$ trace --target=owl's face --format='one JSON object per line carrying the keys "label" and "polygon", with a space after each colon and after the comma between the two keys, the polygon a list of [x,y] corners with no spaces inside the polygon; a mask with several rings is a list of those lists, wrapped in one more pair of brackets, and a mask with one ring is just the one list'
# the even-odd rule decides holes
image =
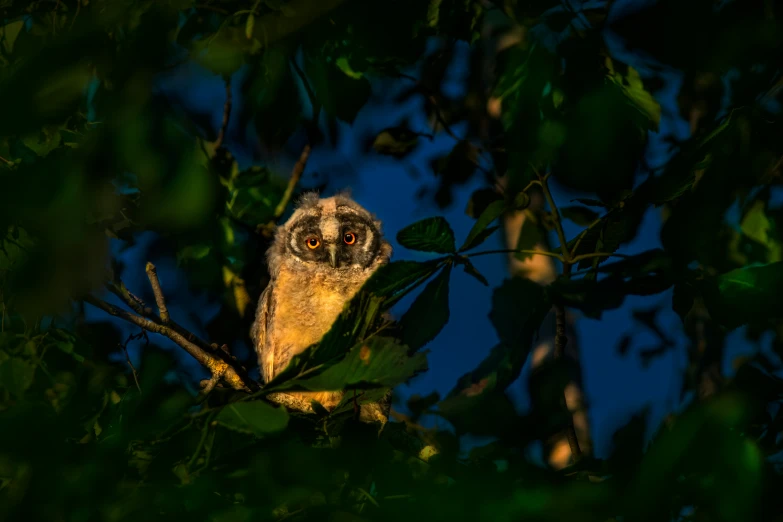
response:
{"label": "owl's face", "polygon": [[316,194],[307,194],[302,199],[297,209],[291,217],[277,232],[274,246],[270,252],[270,270],[274,272],[283,258],[292,258],[300,262],[336,270],[368,268],[381,257],[388,259],[392,249],[382,236],[379,223],[370,213],[346,196],[337,196],[329,198],[319,199]]}

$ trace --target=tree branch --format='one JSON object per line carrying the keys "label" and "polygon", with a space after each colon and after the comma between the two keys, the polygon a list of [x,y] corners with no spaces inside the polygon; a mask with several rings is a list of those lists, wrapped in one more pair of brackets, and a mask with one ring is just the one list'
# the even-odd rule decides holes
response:
{"label": "tree branch", "polygon": [[229,121],[232,104],[231,79],[230,76],[225,76],[224,80],[225,82],[226,100],[225,100],[223,113],[221,126],[219,130],[218,135],[214,143],[215,150],[221,147],[223,142]]}
{"label": "tree branch", "polygon": [[567,247],[567,244],[558,209],[553,199],[548,186],[548,180],[549,174],[543,176],[531,165],[532,168],[539,178],[540,184],[543,190],[546,200],[550,207],[550,213],[560,242],[564,260],[564,264],[572,262],[571,254]]}
{"label": "tree branch", "polygon": [[[550,209],[550,213],[561,245],[563,270],[562,274],[565,279],[570,278],[572,266],[575,261],[568,248],[558,209],[555,203],[548,186],[549,174],[542,176],[531,163],[530,165],[540,180],[538,180]],[[568,340],[566,332],[566,313],[563,304],[554,304],[556,319],[556,330],[554,352],[554,359],[559,360],[564,357]],[[571,416],[566,429],[567,438],[574,463],[578,462],[582,456],[573,421],[573,416]],[[598,254],[579,258],[606,256],[606,254]],[[562,397],[567,410],[568,408],[565,396]]]}
{"label": "tree branch", "polygon": [[107,288],[139,315],[133,314],[89,295],[83,300],[114,316],[136,325],[147,331],[157,333],[169,338],[184,349],[210,372],[216,382],[221,379],[234,389],[249,391],[259,390],[259,385],[249,377],[245,369],[227,352],[202,340],[170,319],[165,303],[165,299],[153,264],[147,262],[146,269],[161,316],[157,317],[140,299],[131,293],[118,278],[106,283]]}
{"label": "tree branch", "polygon": [[303,174],[311,151],[311,147],[308,143],[303,149],[297,162],[294,167],[286,189],[282,197],[275,210],[274,219],[276,221],[282,216],[292,196],[294,189],[299,182]]}
{"label": "tree branch", "polygon": [[159,312],[160,319],[163,324],[168,324],[170,320],[168,311],[165,303],[165,299],[163,294],[157,274],[156,268],[152,263],[148,262],[146,265],[146,272],[152,288],[154,296]]}
{"label": "tree branch", "polygon": [[[564,356],[568,340],[566,332],[566,313],[563,304],[554,304],[556,319],[556,330],[554,352],[554,359],[561,360]],[[566,435],[574,464],[581,459],[582,455],[573,420],[573,416],[570,416],[568,424],[566,428]],[[570,278],[572,265],[569,261],[563,261],[563,278]],[[567,410],[568,408],[567,402],[565,402],[565,396],[562,397]]]}

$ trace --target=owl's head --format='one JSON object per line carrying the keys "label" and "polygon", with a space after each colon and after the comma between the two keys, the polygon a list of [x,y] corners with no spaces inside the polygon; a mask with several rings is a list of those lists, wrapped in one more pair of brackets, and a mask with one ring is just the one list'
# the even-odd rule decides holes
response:
{"label": "owl's head", "polygon": [[381,223],[370,213],[347,196],[342,194],[327,198],[319,198],[318,193],[306,193],[299,201],[296,209],[288,221],[277,229],[274,242],[268,253],[269,272],[274,276],[278,271],[283,261],[287,259],[337,270],[352,269],[366,269],[387,262],[391,254],[391,246],[382,236]]}

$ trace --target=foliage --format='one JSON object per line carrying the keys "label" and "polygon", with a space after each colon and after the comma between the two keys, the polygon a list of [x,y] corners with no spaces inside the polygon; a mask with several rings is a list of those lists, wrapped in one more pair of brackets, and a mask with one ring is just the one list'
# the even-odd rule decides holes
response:
{"label": "foliage", "polygon": [[[779,465],[783,386],[779,375],[783,330],[780,201],[783,137],[780,115],[780,10],[773,2],[658,1],[634,10],[596,2],[439,0],[233,0],[0,2],[0,520],[553,520],[768,520],[783,514]],[[454,139],[452,150],[432,162],[437,205],[450,205],[452,190],[482,173],[487,185],[475,193],[467,211],[476,221],[464,239],[439,215],[410,224],[396,235],[401,247],[420,252],[425,261],[394,261],[375,273],[320,341],[307,349],[268,385],[238,391],[209,366],[214,382],[199,395],[151,327],[125,340],[114,321],[87,321],[85,312],[107,288],[142,319],[166,328],[216,360],[238,369],[255,364],[241,353],[266,276],[263,259],[272,228],[288,210],[293,188],[277,160],[282,154],[336,142],[340,122],[350,125],[370,102],[376,86],[394,80],[412,84],[395,102],[421,95],[424,120],[438,123],[431,129],[411,129],[409,122],[382,129],[368,140],[373,152],[401,161],[438,132]],[[759,353],[720,383],[710,397],[696,397],[643,441],[649,418],[641,414],[615,435],[613,451],[605,460],[586,455],[559,471],[533,462],[530,449],[569,428],[572,416],[562,405],[568,370],[559,356],[530,376],[531,410],[520,415],[507,390],[521,374],[550,310],[576,309],[592,319],[634,297],[670,292],[691,346],[683,394],[700,389],[710,365],[722,360],[727,332],[742,326],[752,339],[770,339],[778,360]],[[360,406],[380,401],[389,390],[427,371],[426,347],[449,321],[451,276],[456,266],[488,286],[471,260],[508,214],[526,214],[514,253],[525,260],[559,236],[548,256],[561,260],[563,274],[547,286],[514,276],[493,290],[491,319],[499,342],[476,368],[461,377],[447,396],[412,397],[408,416],[381,425],[359,422]],[[153,236],[152,260],[175,259],[192,295],[207,294],[220,310],[204,331],[230,346],[230,356],[165,319],[157,294],[125,287],[120,278],[140,269],[109,255]],[[195,64],[226,84],[225,116],[219,127],[202,115],[181,110],[156,87],[167,74]],[[691,126],[688,139],[671,143],[672,157],[658,168],[644,162],[648,143],[664,130],[658,72],[671,69],[684,78],[676,108]],[[276,405],[272,394],[286,391],[346,389],[345,400],[330,412],[315,401],[309,413]],[[643,218],[663,210],[662,248],[626,256],[617,251],[635,239]],[[444,78],[458,45],[470,48],[471,66],[464,100],[445,95]],[[226,133],[228,118],[257,135],[261,150],[246,167]],[[608,50],[605,35],[616,36],[660,65],[639,71]],[[397,323],[385,313],[411,292],[419,292]],[[517,39],[499,50],[487,27],[505,29]],[[555,183],[575,195],[572,204],[552,200],[549,186]],[[461,452],[462,435],[488,435],[492,440]],[[440,428],[425,429],[417,422],[424,414],[440,418]],[[637,319],[670,344],[653,319],[637,313]],[[561,218],[582,228],[574,238],[564,238]],[[127,351],[143,339],[140,363],[133,365]],[[468,130],[459,137],[451,127],[459,122]],[[158,315],[141,301],[159,304]]]}

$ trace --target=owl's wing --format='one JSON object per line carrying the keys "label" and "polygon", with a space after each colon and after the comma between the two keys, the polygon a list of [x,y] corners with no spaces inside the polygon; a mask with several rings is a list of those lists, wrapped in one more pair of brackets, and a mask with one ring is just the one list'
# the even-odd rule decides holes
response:
{"label": "owl's wing", "polygon": [[251,337],[257,353],[262,380],[265,383],[270,381],[273,375],[273,352],[266,342],[269,322],[270,315],[271,317],[273,285],[271,281],[262,293],[257,307],[255,320],[251,328]]}

